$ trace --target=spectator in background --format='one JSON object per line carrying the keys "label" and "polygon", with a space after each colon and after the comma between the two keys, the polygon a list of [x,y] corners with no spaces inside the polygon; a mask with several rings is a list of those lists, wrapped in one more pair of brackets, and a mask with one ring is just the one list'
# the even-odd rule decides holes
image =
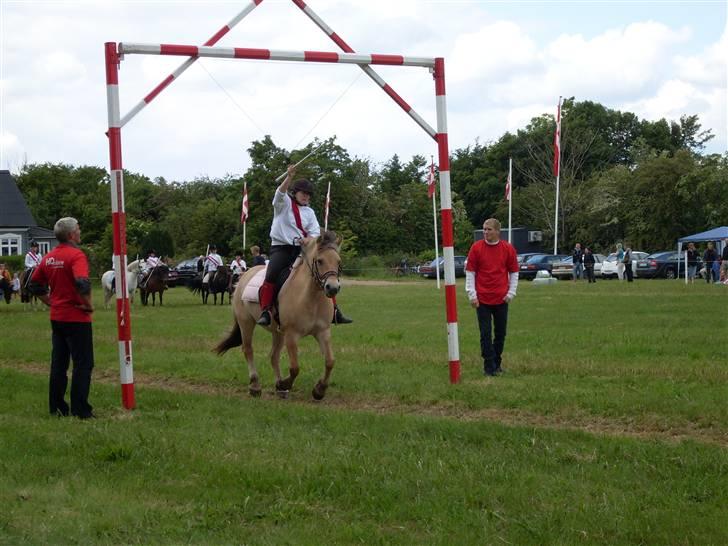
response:
{"label": "spectator in background", "polygon": [[13,298],[16,298],[20,292],[21,285],[20,284],[20,279],[18,275],[18,273],[14,273],[13,278],[11,283],[12,295]]}
{"label": "spectator in background", "polygon": [[629,243],[625,243],[624,256],[623,258],[624,270],[628,282],[633,282],[632,256],[632,250]]}
{"label": "spectator in background", "polygon": [[87,256],[78,247],[81,236],[78,221],[70,216],[56,221],[54,232],[60,244],[46,255],[33,273],[30,286],[31,291],[50,307],[50,316],[52,332],[52,348],[49,387],[49,410],[51,415],[65,416],[69,415],[69,404],[64,400],[68,382],[67,373],[71,357],[74,363],[70,399],[70,413],[81,419],[94,417],[88,398],[94,361],[91,315],[93,311]]}
{"label": "spectator in background", "polygon": [[252,259],[252,263],[251,267],[262,265],[266,265],[266,261],[264,257],[260,254],[260,246],[255,245],[250,248]]}
{"label": "spectator in background", "polygon": [[617,243],[616,247],[616,251],[617,261],[616,266],[618,278],[620,281],[624,279],[625,266],[624,263],[624,252],[623,247],[621,243]]}
{"label": "spectator in background", "polygon": [[713,264],[718,258],[717,252],[715,251],[714,246],[712,242],[708,242],[707,247],[703,255],[703,261],[705,266],[706,272],[706,282],[709,283],[713,282],[715,280],[713,268]]}
{"label": "spectator in background", "polygon": [[724,244],[721,257],[720,281],[725,283],[728,279],[728,238],[723,241]]}
{"label": "spectator in background", "polygon": [[572,252],[572,276],[574,282],[581,278],[583,272],[584,262],[584,254],[581,248],[580,243],[576,243],[574,248]]}
{"label": "spectator in background", "polygon": [[694,243],[690,242],[686,251],[687,257],[687,266],[688,278],[691,284],[693,283],[696,275],[696,271],[697,267],[699,254],[695,247]]}
{"label": "spectator in background", "polygon": [[584,250],[583,260],[585,273],[585,277],[589,283],[595,283],[594,269],[596,260],[590,248],[586,247]]}

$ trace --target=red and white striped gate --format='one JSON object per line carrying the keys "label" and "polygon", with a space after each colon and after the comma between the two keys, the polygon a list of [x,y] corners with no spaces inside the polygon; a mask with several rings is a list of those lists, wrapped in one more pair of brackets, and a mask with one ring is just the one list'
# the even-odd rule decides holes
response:
{"label": "red and white striped gate", "polygon": [[[230,47],[214,47],[214,44],[264,0],[252,0],[245,9],[219,30],[202,46],[172,44],[106,43],[105,47],[111,191],[115,277],[121,281],[116,283],[116,301],[121,385],[123,406],[129,410],[135,407],[130,306],[126,284],[126,225],[121,144],[121,128],[153,100],[200,57],[230,58],[275,61],[356,64],[416,122],[421,128],[437,142],[438,150],[443,251],[444,261],[449,373],[450,383],[459,383],[460,367],[454,263],[454,247],[445,85],[444,58],[438,58],[375,54],[357,54],[301,0],[291,0],[342,49],[343,53],[320,51],[291,51]],[[124,116],[120,117],[118,69],[123,56],[136,54],[183,56],[188,58],[148,94]],[[424,67],[432,71],[435,83],[437,130],[432,129],[375,71],[370,65],[390,65]]]}

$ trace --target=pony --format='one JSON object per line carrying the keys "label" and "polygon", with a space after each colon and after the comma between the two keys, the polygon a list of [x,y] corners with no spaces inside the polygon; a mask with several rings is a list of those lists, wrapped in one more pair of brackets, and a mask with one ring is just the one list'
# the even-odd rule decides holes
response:
{"label": "pony", "polygon": [[157,293],[159,294],[160,306],[163,306],[163,293],[167,288],[166,282],[169,274],[169,267],[161,263],[150,271],[146,279],[139,285],[139,289],[141,297],[142,305],[147,306],[150,294],[152,297],[152,305],[155,306]]}
{"label": "pony", "polygon": [[[286,398],[299,373],[298,342],[303,336],[313,336],[317,340],[325,362],[324,374],[313,387],[312,395],[315,400],[322,400],[329,385],[329,380],[334,364],[334,359],[331,341],[331,324],[334,308],[331,298],[340,291],[341,260],[339,254],[339,242],[335,233],[329,231],[315,239],[307,240],[301,249],[301,254],[281,290],[278,297],[278,314],[270,326],[265,327],[273,336],[270,358],[276,378],[276,391],[281,398]],[[233,302],[234,323],[230,332],[213,350],[220,356],[233,347],[241,345],[248,366],[250,395],[256,397],[261,395],[262,388],[255,364],[252,343],[256,322],[261,314],[260,304],[242,300],[244,288],[264,266],[257,266],[250,269],[241,276],[234,293]],[[290,365],[288,378],[282,379],[280,368],[280,354],[284,343],[288,352]]]}
{"label": "pony", "polygon": [[224,304],[224,297],[227,292],[229,301],[231,303],[231,293],[230,288],[231,274],[228,266],[219,266],[217,270],[210,273],[209,283],[206,285],[202,283],[202,274],[197,275],[188,285],[188,289],[195,294],[200,293],[202,298],[202,303],[206,305],[210,294],[214,295],[213,296],[214,305],[217,305],[217,294],[219,293],[221,297],[221,304]]}
{"label": "pony", "polygon": [[[133,304],[134,296],[138,283],[139,273],[140,275],[142,260],[135,260],[127,265],[126,280],[127,291],[129,299]],[[108,309],[109,307],[109,303],[115,291],[114,274],[114,270],[109,270],[102,275],[101,282],[104,292],[104,307]]]}
{"label": "pony", "polygon": [[35,270],[35,268],[29,269],[23,271],[20,276],[20,295],[21,303],[26,304],[30,304],[31,308],[34,308],[38,301],[38,298],[30,291],[30,278]]}

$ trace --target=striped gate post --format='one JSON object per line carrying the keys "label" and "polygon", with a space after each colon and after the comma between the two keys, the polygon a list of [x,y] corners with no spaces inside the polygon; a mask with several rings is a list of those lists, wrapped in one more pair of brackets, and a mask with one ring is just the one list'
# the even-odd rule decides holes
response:
{"label": "striped gate post", "polygon": [[440,195],[441,205],[442,240],[444,261],[446,307],[448,342],[449,375],[451,383],[458,383],[460,379],[460,368],[455,275],[454,264],[454,238],[450,176],[449,153],[447,130],[447,117],[445,83],[444,58],[436,58],[434,68],[437,120],[437,138],[439,162]]}
{"label": "striped gate post", "polygon": [[122,398],[123,408],[134,409],[135,403],[133,373],[130,305],[126,275],[127,266],[126,227],[121,141],[120,111],[118,85],[118,71],[119,59],[115,42],[107,42],[105,48],[108,121],[108,133],[110,164],[110,183],[113,237],[113,259],[115,276],[117,327]]}

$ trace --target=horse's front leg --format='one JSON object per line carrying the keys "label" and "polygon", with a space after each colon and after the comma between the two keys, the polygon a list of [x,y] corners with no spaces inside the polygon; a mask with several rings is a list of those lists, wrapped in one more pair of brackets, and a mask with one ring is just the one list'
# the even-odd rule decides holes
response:
{"label": "horse's front leg", "polygon": [[289,376],[285,379],[277,381],[276,388],[279,391],[287,391],[291,390],[296,378],[299,373],[298,350],[298,346],[297,346],[300,336],[295,333],[288,332],[284,334],[284,343],[285,343],[289,358]]}
{"label": "horse's front leg", "polygon": [[329,378],[335,363],[331,341],[331,330],[328,328],[316,336],[323,357],[325,361],[325,367],[324,376],[317,382],[312,391],[312,395],[315,400],[322,400],[324,397],[329,384]]}
{"label": "horse's front leg", "polygon": [[163,304],[163,291],[161,291],[159,292],[160,298],[160,308]]}

